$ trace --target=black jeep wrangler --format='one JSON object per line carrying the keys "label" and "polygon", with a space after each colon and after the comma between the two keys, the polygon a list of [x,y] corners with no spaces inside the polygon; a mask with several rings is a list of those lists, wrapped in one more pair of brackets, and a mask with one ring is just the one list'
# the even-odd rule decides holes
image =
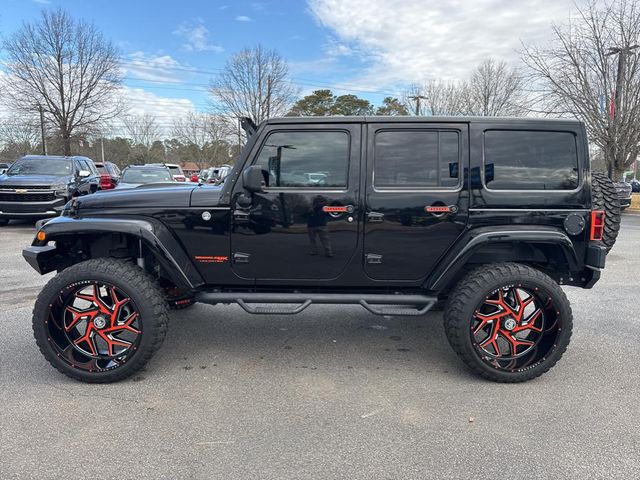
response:
{"label": "black jeep wrangler", "polygon": [[36,341],[48,361],[63,374],[88,382],[110,382],[126,378],[144,366],[163,342],[169,321],[168,308],[187,307],[194,303],[236,303],[250,314],[297,314],[312,304],[358,304],[375,315],[422,315],[440,301],[446,302],[444,324],[450,344],[468,366],[482,377],[501,382],[521,382],[541,375],[557,362],[569,344],[572,328],[572,311],[560,284],[591,288],[598,280],[619,225],[615,188],[605,176],[590,174],[585,126],[577,121],[485,118],[342,117],[270,119],[257,127],[247,120],[242,121],[249,138],[224,185],[145,186],[73,199],[65,207],[61,216],[44,225],[22,255],[39,273],[58,272],[43,289],[34,307],[33,326]]}

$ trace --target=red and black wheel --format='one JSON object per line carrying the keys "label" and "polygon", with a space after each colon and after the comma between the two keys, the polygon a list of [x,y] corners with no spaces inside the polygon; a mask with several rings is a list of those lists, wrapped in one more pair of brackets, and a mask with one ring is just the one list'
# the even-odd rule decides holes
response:
{"label": "red and black wheel", "polygon": [[470,273],[454,288],[449,297],[449,304],[445,312],[445,328],[450,344],[468,366],[483,377],[500,382],[519,382],[532,379],[547,371],[559,360],[569,344],[572,328],[572,315],[569,303],[560,286],[544,273],[525,265],[509,263],[487,265]]}
{"label": "red and black wheel", "polygon": [[144,366],[162,343],[167,329],[168,317],[166,304],[159,287],[149,275],[135,265],[123,261],[108,259],[94,259],[75,265],[65,270],[49,281],[39,296],[33,313],[33,330],[39,348],[50,363],[61,372],[73,378],[88,382],[111,382],[126,378]]}

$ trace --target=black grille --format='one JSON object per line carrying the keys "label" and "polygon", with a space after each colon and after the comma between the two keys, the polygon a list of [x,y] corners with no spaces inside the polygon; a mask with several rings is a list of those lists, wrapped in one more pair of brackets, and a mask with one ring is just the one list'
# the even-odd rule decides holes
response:
{"label": "black grille", "polygon": [[51,186],[49,185],[34,186],[14,185],[0,184],[0,190],[13,190],[18,189],[39,190],[51,190]]}
{"label": "black grille", "polygon": [[52,193],[28,193],[24,194],[14,193],[6,193],[0,192],[0,201],[7,202],[47,202],[55,200],[55,195]]}

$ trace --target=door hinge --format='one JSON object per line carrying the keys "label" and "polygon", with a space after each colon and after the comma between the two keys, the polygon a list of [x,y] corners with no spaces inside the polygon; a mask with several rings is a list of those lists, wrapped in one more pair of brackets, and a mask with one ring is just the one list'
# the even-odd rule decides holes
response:
{"label": "door hinge", "polygon": [[239,252],[233,254],[233,262],[236,263],[249,263],[250,255],[250,254]]}
{"label": "door hinge", "polygon": [[369,253],[365,255],[367,265],[368,264],[381,264],[383,256],[378,254],[375,254]]}

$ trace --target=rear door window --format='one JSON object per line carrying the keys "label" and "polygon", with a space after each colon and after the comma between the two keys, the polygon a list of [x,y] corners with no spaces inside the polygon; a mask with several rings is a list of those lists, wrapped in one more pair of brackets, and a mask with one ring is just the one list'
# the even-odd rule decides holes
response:
{"label": "rear door window", "polygon": [[489,130],[484,133],[484,181],[487,188],[495,190],[575,190],[579,185],[577,148],[575,134],[568,132],[557,132],[514,130]]}
{"label": "rear door window", "polygon": [[374,153],[374,185],[377,189],[398,188],[416,189],[443,188],[456,188],[459,183],[459,135],[458,131],[420,130],[385,130],[377,132],[375,136]]}

